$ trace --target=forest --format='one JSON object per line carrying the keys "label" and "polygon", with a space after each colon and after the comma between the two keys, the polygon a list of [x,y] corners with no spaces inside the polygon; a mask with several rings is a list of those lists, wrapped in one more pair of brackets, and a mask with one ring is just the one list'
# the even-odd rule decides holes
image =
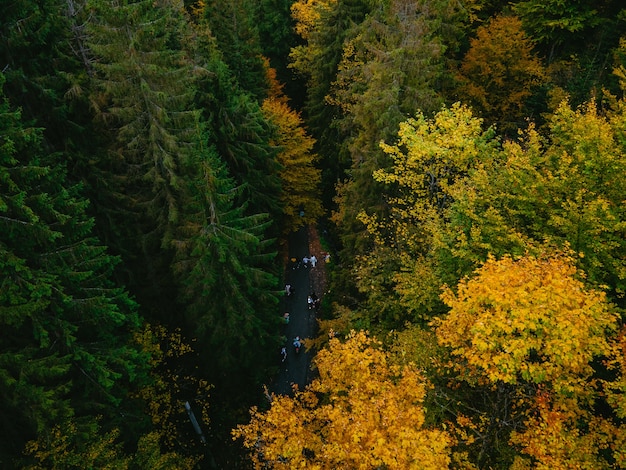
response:
{"label": "forest", "polygon": [[[626,5],[620,0],[5,0],[0,2],[0,431],[0,467],[7,469],[479,469],[626,469]],[[268,395],[266,385],[276,375],[288,235],[312,226],[332,257],[315,339],[305,344],[315,355],[312,382],[288,395]]]}

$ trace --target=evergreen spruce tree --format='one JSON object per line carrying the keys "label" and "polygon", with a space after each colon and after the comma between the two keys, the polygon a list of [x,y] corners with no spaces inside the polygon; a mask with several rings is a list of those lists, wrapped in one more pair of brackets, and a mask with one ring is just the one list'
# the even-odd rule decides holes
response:
{"label": "evergreen spruce tree", "polygon": [[227,370],[238,370],[230,379],[236,381],[243,376],[252,382],[264,377],[264,368],[267,364],[267,352],[273,352],[278,345],[279,317],[277,311],[277,279],[265,269],[275,256],[270,250],[272,243],[263,237],[270,219],[265,214],[246,216],[243,208],[237,202],[238,190],[226,175],[225,166],[219,159],[214,148],[210,147],[198,153],[197,164],[198,177],[188,183],[194,196],[186,209],[189,214],[188,222],[179,228],[180,238],[176,241],[177,253],[173,266],[180,284],[181,300],[185,306],[186,320],[198,340],[198,347],[202,353],[209,354],[213,360],[203,365],[204,369],[221,384],[231,382],[220,377]]}
{"label": "evergreen spruce tree", "polygon": [[67,2],[63,0],[44,0],[37,2],[25,0],[0,3],[0,67],[6,78],[5,91],[13,106],[20,107],[25,118],[30,119],[37,118],[38,124],[43,127],[47,142],[60,148],[68,130],[67,122],[69,109],[65,100],[65,95],[71,87],[70,75],[80,68],[80,64],[74,55],[70,46],[71,28],[66,12]]}
{"label": "evergreen spruce tree", "polygon": [[240,87],[252,95],[257,102],[265,98],[268,87],[265,70],[257,23],[259,5],[256,0],[233,0],[226,2],[219,0],[209,0],[204,2],[204,10],[200,12],[200,16],[208,22],[208,26],[216,39],[218,47],[223,55],[223,59],[231,71],[234,78]]}
{"label": "evergreen spruce tree", "polygon": [[169,271],[173,232],[180,223],[181,207],[186,204],[184,179],[198,115],[190,105],[193,94],[191,67],[185,57],[181,42],[186,26],[185,12],[177,2],[165,0],[156,3],[146,0],[136,2],[126,1],[116,3],[94,0],[89,3],[92,13],[88,29],[88,45],[96,59],[92,102],[103,132],[109,132],[110,144],[105,159],[98,162],[101,169],[108,174],[101,213],[109,222],[110,241],[123,256],[128,269],[129,283],[149,315],[171,322],[173,280]]}
{"label": "evergreen spruce tree", "polygon": [[[192,46],[194,61],[198,69],[203,71],[196,82],[197,92],[194,102],[202,111],[202,120],[208,124],[210,143],[215,146],[221,160],[226,163],[227,173],[241,189],[237,202],[246,207],[245,215],[253,215],[261,213],[269,214],[272,220],[279,220],[282,213],[281,196],[282,189],[279,174],[281,167],[277,160],[278,149],[270,143],[275,131],[274,127],[263,114],[260,104],[238,85],[218,48],[218,43],[209,31],[207,22],[200,17],[195,25],[196,30]],[[273,236],[279,232],[279,227],[275,226],[267,227]]]}
{"label": "evergreen spruce tree", "polygon": [[68,184],[62,155],[45,151],[42,144],[42,130],[24,124],[19,112],[11,111],[3,95],[0,104],[0,249],[0,322],[3,332],[0,343],[0,430],[5,437],[0,444],[0,460],[4,466],[11,466],[13,457],[20,456],[26,441],[52,429],[53,425],[74,418],[78,420],[99,414],[107,417],[106,427],[119,426],[131,382],[146,379],[146,358],[131,342],[131,335],[139,325],[136,306],[125,291],[111,281],[112,270],[117,262],[92,235],[93,220],[86,215],[87,201],[82,197],[80,186]]}
{"label": "evergreen spruce tree", "polygon": [[350,158],[346,148],[340,145],[342,138],[337,126],[337,120],[341,114],[340,108],[335,104],[329,103],[327,99],[331,91],[332,83],[336,80],[336,76],[343,53],[345,40],[354,35],[354,27],[362,22],[369,11],[369,2],[362,0],[339,0],[319,9],[318,27],[311,32],[306,46],[300,49],[300,53],[309,56],[306,61],[307,65],[303,68],[298,65],[297,53],[291,55],[296,61],[293,66],[308,77],[307,97],[304,110],[308,126],[317,142],[316,150],[320,157],[320,165],[322,169],[322,193],[325,207],[332,207],[336,183],[345,177],[345,171],[350,167]]}

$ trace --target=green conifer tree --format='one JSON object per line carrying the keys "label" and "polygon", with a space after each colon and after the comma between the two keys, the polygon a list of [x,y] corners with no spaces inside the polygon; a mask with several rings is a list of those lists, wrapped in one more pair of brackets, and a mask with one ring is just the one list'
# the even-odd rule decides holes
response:
{"label": "green conifer tree", "polygon": [[[281,167],[277,160],[278,149],[270,143],[274,133],[274,127],[264,115],[258,102],[253,99],[246,90],[240,87],[226,64],[218,47],[218,43],[212,35],[205,20],[200,19],[195,26],[194,39],[190,46],[197,68],[202,71],[196,83],[197,92],[194,102],[202,111],[202,120],[208,124],[210,143],[214,145],[221,159],[227,166],[227,174],[232,177],[236,185],[241,188],[238,203],[245,206],[247,216],[262,213],[269,214],[272,220],[279,220],[282,213],[282,206],[280,201],[282,189],[279,174]],[[270,234],[279,234],[279,227],[273,225]]]}
{"label": "green conifer tree", "polygon": [[253,379],[263,377],[264,353],[273,352],[277,345],[279,316],[276,312],[278,280],[265,269],[275,256],[270,250],[272,242],[265,239],[264,234],[269,223],[268,215],[245,216],[244,208],[237,204],[238,190],[226,175],[225,166],[219,159],[213,147],[198,154],[197,169],[199,177],[189,183],[195,196],[186,210],[189,214],[188,222],[179,228],[180,238],[176,241],[177,253],[173,266],[179,280],[187,322],[199,340],[199,349],[214,359],[203,367],[212,374],[235,369]]}
{"label": "green conifer tree", "polygon": [[180,222],[181,207],[185,205],[185,173],[189,168],[187,160],[193,149],[193,136],[196,131],[197,113],[190,105],[193,93],[191,66],[184,55],[182,41],[187,24],[182,6],[174,1],[125,1],[117,3],[94,0],[89,3],[92,13],[88,27],[88,45],[96,58],[92,104],[102,128],[110,137],[108,152],[97,165],[107,174],[103,200],[106,206],[99,208],[104,220],[111,221],[106,231],[112,234],[111,241],[118,252],[122,254],[128,268],[129,284],[150,316],[166,320],[171,314],[173,281],[169,269],[173,233]]}
{"label": "green conifer tree", "polygon": [[256,0],[233,0],[226,2],[219,0],[209,0],[204,2],[204,11],[201,12],[202,18],[206,20],[226,63],[231,71],[234,78],[241,88],[247,91],[259,102],[265,97],[269,86],[266,77],[257,21],[260,6]]}
{"label": "green conifer tree", "polygon": [[0,460],[8,465],[11,457],[19,456],[26,441],[71,417],[107,415],[107,426],[118,424],[131,382],[146,379],[146,358],[130,341],[132,333],[139,325],[136,306],[125,291],[111,281],[113,268],[117,262],[92,235],[93,221],[85,213],[88,202],[82,197],[80,186],[68,184],[62,154],[46,153],[42,144],[42,130],[23,124],[19,112],[11,111],[3,95],[0,109],[0,270],[3,274],[0,283],[0,322],[3,332],[0,342],[0,429],[6,437],[0,445]]}
{"label": "green conifer tree", "polygon": [[340,145],[342,140],[336,121],[341,115],[341,109],[327,100],[334,82],[343,53],[345,40],[354,35],[353,27],[362,22],[369,11],[369,2],[362,0],[339,0],[335,2],[321,2],[316,6],[308,6],[318,18],[305,34],[306,44],[293,49],[291,55],[292,67],[307,79],[307,95],[304,110],[308,127],[317,142],[316,151],[320,156],[320,166],[322,170],[322,194],[324,206],[328,208],[333,207],[336,183],[345,177],[345,171],[350,167],[350,157],[346,148]]}

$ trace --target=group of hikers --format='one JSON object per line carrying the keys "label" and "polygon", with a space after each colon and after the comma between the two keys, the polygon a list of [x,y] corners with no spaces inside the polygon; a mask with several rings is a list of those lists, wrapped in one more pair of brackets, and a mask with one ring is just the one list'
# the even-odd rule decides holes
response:
{"label": "group of hikers", "polygon": [[[315,268],[318,262],[317,256],[313,255],[308,255],[310,256],[305,256],[300,260],[294,257],[290,258],[291,265],[291,269],[294,270],[301,268]],[[330,260],[330,255],[323,253],[324,261],[328,263]]]}
{"label": "group of hikers", "polygon": [[[308,294],[307,301],[308,309],[317,311],[320,307],[321,301],[318,297],[315,292],[311,292],[309,296]],[[293,340],[292,344],[294,348],[295,353],[298,354],[302,345],[302,341],[300,337],[296,336]],[[295,294],[295,290],[291,284],[285,284],[285,294],[288,298]],[[285,362],[287,355],[287,349],[285,345],[281,349],[281,362]],[[290,320],[290,313],[286,312],[283,315],[283,320],[285,327],[289,324]]]}
{"label": "group of hikers", "polygon": [[[304,256],[301,261],[294,257],[290,259],[292,270],[303,268],[315,268],[318,261],[315,255]],[[315,292],[311,291],[307,298],[307,305],[309,310],[319,310],[321,303],[321,299],[319,299]],[[303,344],[302,340],[299,336],[295,336],[292,342],[292,345],[296,354],[298,354]],[[285,286],[284,293],[287,298],[293,297],[295,293],[295,289],[293,285],[288,282]],[[281,357],[281,362],[285,362],[287,357],[287,346],[283,346],[280,353]],[[290,321],[290,313],[283,313],[283,321],[285,326],[285,330]],[[327,263],[328,261],[329,254],[324,257],[324,258]]]}

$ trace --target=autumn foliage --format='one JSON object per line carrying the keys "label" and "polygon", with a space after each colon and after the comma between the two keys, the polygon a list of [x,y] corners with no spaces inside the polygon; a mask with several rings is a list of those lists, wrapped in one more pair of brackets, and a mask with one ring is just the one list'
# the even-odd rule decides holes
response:
{"label": "autumn foliage", "polygon": [[478,28],[476,38],[472,39],[470,47],[463,60],[457,77],[461,83],[459,92],[475,106],[480,115],[491,121],[501,122],[504,127],[511,127],[511,121],[515,130],[525,116],[525,102],[533,93],[533,88],[541,84],[545,79],[545,70],[539,58],[534,54],[532,40],[523,32],[521,20],[513,16],[499,16],[494,18],[486,25]]}
{"label": "autumn foliage", "polygon": [[[615,449],[623,439],[623,429],[610,420],[594,415],[593,406],[602,397],[598,393],[600,382],[596,376],[597,362],[614,356],[612,334],[616,329],[618,320],[604,293],[586,288],[571,258],[565,254],[539,258],[527,256],[517,259],[507,256],[499,260],[490,257],[471,279],[462,280],[454,291],[448,287],[441,296],[450,309],[449,315],[433,321],[440,344],[449,347],[452,355],[459,358],[452,367],[457,369],[460,379],[475,387],[484,387],[484,394],[507,393],[508,421],[501,422],[500,427],[511,426],[510,443],[521,451],[514,461],[513,468],[524,468],[531,461],[536,469],[605,468],[607,462],[601,456],[602,450]],[[485,432],[488,427],[484,417],[456,421],[471,432]]]}
{"label": "autumn foliage", "polygon": [[543,259],[528,257],[517,260],[507,256],[499,260],[490,258],[472,279],[459,282],[456,294],[448,288],[442,297],[450,309],[449,315],[440,320],[436,320],[438,337],[441,344],[451,347],[453,354],[460,357],[469,374],[482,375],[492,382],[516,383],[526,381],[538,384],[549,383],[556,392],[567,394],[581,391],[588,386],[589,377],[594,373],[591,364],[594,358],[607,355],[610,351],[606,333],[616,327],[616,316],[610,311],[603,293],[585,289],[583,283],[575,277],[577,273],[571,260],[565,257],[554,257]]}
{"label": "autumn foliage", "polygon": [[323,469],[370,469],[374,468],[403,469],[444,469],[450,464],[449,447],[452,441],[445,431],[431,428],[425,424],[425,410],[423,406],[427,385],[421,373],[412,365],[401,367],[389,364],[387,353],[380,349],[377,342],[362,332],[351,334],[345,342],[332,338],[328,348],[319,352],[315,361],[319,375],[304,391],[296,391],[294,397],[274,396],[269,410],[263,412],[254,407],[251,423],[239,426],[234,432],[235,438],[243,438],[244,445],[251,450],[255,468],[291,469],[296,468]]}
{"label": "autumn foliage", "polygon": [[301,116],[289,106],[288,101],[275,77],[275,70],[268,68],[268,80],[272,86],[269,97],[264,100],[262,106],[263,115],[275,126],[275,135],[271,143],[279,149],[277,159],[281,166],[279,174],[282,185],[281,203],[284,216],[283,229],[286,233],[315,222],[324,212],[319,198],[320,170],[314,166],[317,157],[313,151],[315,141],[304,129]]}

